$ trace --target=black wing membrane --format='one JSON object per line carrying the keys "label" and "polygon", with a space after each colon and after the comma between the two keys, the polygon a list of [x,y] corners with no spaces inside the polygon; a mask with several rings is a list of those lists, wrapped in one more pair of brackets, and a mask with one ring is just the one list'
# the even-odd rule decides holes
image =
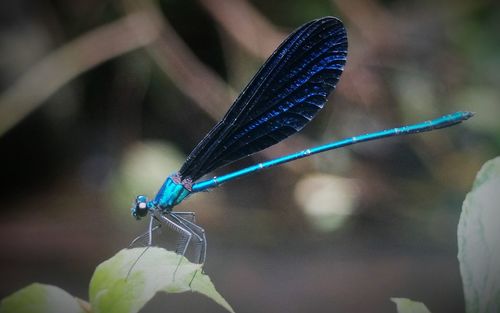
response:
{"label": "black wing membrane", "polygon": [[195,181],[208,172],[273,145],[302,129],[324,105],[329,94],[335,87],[343,70],[347,56],[347,33],[341,21],[333,17],[325,17],[305,24],[299,28],[286,39],[270,57],[235,101],[221,121],[212,129],[190,154],[179,172],[182,178],[190,178]]}

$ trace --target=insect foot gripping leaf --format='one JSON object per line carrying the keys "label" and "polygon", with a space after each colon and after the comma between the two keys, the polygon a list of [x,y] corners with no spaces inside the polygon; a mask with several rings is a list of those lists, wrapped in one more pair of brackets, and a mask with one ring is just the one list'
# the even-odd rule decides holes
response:
{"label": "insect foot gripping leaf", "polygon": [[136,313],[158,292],[177,293],[189,291],[198,292],[210,298],[230,312],[234,312],[231,307],[216,290],[209,277],[202,273],[202,265],[191,263],[185,258],[164,249],[151,246],[143,255],[144,248],[125,249],[120,251],[113,257],[99,265],[96,269],[90,283],[89,295],[93,313]]}
{"label": "insect foot gripping leaf", "polygon": [[83,313],[88,312],[81,305],[85,302],[81,302],[63,290],[54,286],[37,283],[34,283],[1,300],[0,309],[0,313]]}
{"label": "insect foot gripping leaf", "polygon": [[466,307],[466,312],[475,313],[500,312],[500,180],[500,156],[485,163],[477,175],[472,190],[467,195],[463,205],[458,228],[458,256],[464,291]]}

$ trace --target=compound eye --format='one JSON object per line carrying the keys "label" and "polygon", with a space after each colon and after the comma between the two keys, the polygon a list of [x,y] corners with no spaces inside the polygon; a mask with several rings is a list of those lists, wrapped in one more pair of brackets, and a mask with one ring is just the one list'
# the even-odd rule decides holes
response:
{"label": "compound eye", "polygon": [[138,195],[136,198],[136,204],[143,203],[147,203],[147,197],[143,195]]}
{"label": "compound eye", "polygon": [[147,201],[147,197],[146,197],[142,195],[136,197],[136,203],[135,207],[132,211],[132,214],[135,216],[133,217],[140,218],[146,216],[148,212]]}

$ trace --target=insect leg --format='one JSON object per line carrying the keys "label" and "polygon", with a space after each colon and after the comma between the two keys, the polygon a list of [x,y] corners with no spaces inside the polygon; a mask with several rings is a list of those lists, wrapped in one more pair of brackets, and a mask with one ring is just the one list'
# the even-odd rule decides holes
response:
{"label": "insect leg", "polygon": [[[152,244],[152,239],[153,233],[161,227],[161,225],[157,218],[152,215],[151,216],[148,229],[145,233],[144,233],[138,236],[130,243],[128,247],[129,249],[133,247],[139,242],[147,238],[147,241],[146,246],[151,246]],[[145,245],[141,245],[139,246],[143,246]]]}
{"label": "insect leg", "polygon": [[193,243],[195,246],[194,260],[199,264],[203,264],[206,258],[206,254],[207,242],[205,233],[204,229],[195,223],[195,212],[176,212],[171,214],[175,218],[187,229],[194,235],[193,239],[197,240]]}

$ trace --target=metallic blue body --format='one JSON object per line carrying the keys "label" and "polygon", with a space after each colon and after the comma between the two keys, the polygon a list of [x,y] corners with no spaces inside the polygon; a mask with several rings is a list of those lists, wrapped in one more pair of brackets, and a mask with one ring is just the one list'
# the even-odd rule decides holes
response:
{"label": "metallic blue body", "polygon": [[304,150],[245,168],[225,175],[196,183],[192,187],[193,192],[197,192],[216,187],[222,184],[240,177],[250,174],[259,170],[268,168],[319,153],[358,143],[387,137],[411,134],[429,131],[454,125],[468,119],[474,115],[470,112],[457,112],[440,117],[436,119],[416,124],[370,133],[349,138]]}
{"label": "metallic blue body", "polygon": [[168,177],[158,192],[156,196],[148,205],[148,207],[156,207],[165,213],[171,211],[173,207],[182,202],[191,192],[182,183],[178,182],[173,178],[175,174]]}

